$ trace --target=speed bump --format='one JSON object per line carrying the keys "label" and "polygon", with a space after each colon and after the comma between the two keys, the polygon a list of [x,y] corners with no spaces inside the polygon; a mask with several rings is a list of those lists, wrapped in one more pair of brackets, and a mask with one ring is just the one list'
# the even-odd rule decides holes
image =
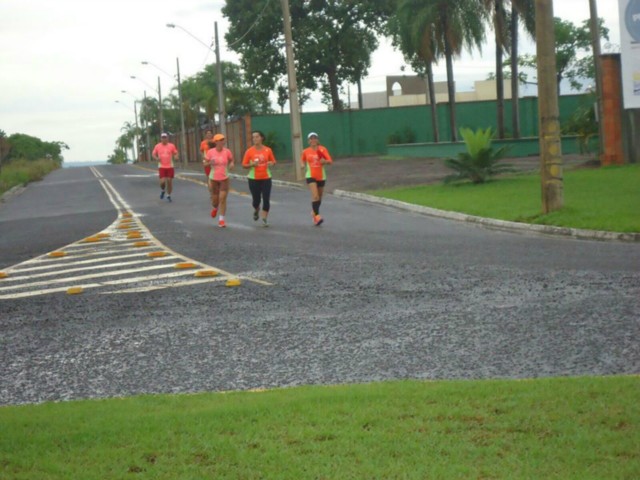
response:
{"label": "speed bump", "polygon": [[183,263],[179,263],[175,264],[175,268],[178,269],[186,269],[195,268],[198,266],[194,263],[190,262],[181,262]]}
{"label": "speed bump", "polygon": [[195,273],[194,277],[212,277],[216,276],[220,273],[214,270],[200,270],[196,272]]}

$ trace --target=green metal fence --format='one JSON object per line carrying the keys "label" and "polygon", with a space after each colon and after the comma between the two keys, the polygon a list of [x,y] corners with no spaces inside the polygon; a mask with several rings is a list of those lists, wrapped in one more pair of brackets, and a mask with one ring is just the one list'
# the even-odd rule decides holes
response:
{"label": "green metal fence", "polygon": [[[354,110],[342,112],[310,112],[301,114],[303,138],[311,131],[318,132],[321,141],[335,157],[344,157],[387,154],[389,143],[428,143],[433,141],[430,110],[427,105],[417,106]],[[270,141],[276,157],[289,160],[292,155],[289,114],[252,116],[252,130],[262,130]],[[491,127],[495,130],[497,126],[496,101],[478,101],[456,103],[457,128],[466,127],[474,129]],[[538,133],[538,106],[537,97],[524,97],[519,100],[521,137],[536,137]],[[591,104],[593,97],[586,94],[560,96],[559,101],[561,123],[567,120],[578,107]],[[437,109],[441,142],[448,142],[451,137],[449,122],[449,110],[447,104],[439,104]],[[505,100],[505,124],[507,136],[511,136],[511,100]]]}

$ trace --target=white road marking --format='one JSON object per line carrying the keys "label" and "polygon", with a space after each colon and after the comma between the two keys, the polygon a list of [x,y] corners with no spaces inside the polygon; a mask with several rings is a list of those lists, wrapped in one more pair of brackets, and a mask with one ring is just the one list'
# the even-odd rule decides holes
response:
{"label": "white road marking", "polygon": [[[97,292],[105,294],[142,292],[180,286],[187,286],[208,283],[220,283],[234,277],[262,285],[272,285],[266,281],[246,276],[240,276],[196,261],[172,251],[156,239],[141,221],[141,216],[132,211],[128,204],[111,184],[94,166],[91,170],[118,212],[117,220],[101,232],[109,235],[95,242],[87,242],[83,239],[58,249],[65,252],[65,256],[53,257],[46,254],[2,270],[9,275],[0,281],[0,300],[22,298],[48,294],[66,292],[72,287],[79,287],[85,290],[117,287]],[[215,270],[219,274],[214,277],[203,277],[179,280],[187,276],[194,276],[199,269]],[[124,212],[128,212],[130,229],[118,228],[125,218]],[[176,263],[193,263],[196,267],[176,270]],[[152,251],[163,251],[165,256],[154,258],[147,256]],[[131,239],[127,234],[134,230],[141,233],[141,238]],[[135,247],[134,242],[149,241],[149,246]]]}

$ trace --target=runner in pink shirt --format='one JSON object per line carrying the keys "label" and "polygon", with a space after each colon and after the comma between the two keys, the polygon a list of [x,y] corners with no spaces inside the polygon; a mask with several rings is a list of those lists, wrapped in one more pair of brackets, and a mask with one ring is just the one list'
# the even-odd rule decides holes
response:
{"label": "runner in pink shirt", "polygon": [[212,148],[207,151],[203,163],[212,167],[209,176],[209,183],[211,194],[211,200],[212,208],[211,215],[214,219],[220,211],[218,226],[221,227],[226,227],[225,218],[228,192],[230,181],[228,171],[234,167],[234,162],[232,153],[229,149],[225,147],[225,136],[217,133],[209,144]]}
{"label": "runner in pink shirt", "polygon": [[161,142],[156,145],[152,152],[152,158],[158,162],[160,186],[161,190],[160,199],[163,199],[165,195],[165,187],[166,185],[167,199],[171,203],[172,183],[175,173],[173,161],[178,159],[178,151],[174,144],[169,142],[167,133],[161,133]]}

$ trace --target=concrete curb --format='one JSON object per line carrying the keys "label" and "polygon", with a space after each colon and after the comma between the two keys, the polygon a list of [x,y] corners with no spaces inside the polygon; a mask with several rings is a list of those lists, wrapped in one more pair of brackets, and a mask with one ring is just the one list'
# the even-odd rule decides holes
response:
{"label": "concrete curb", "polygon": [[6,202],[9,198],[13,196],[18,195],[24,191],[26,187],[25,185],[19,184],[21,185],[16,185],[7,191],[2,195],[0,197],[0,203],[2,203]]}
{"label": "concrete curb", "polygon": [[341,190],[335,190],[332,194],[338,197],[353,199],[389,206],[429,216],[477,224],[487,228],[508,231],[516,231],[540,234],[561,236],[579,239],[606,241],[640,242],[640,233],[627,233],[580,229],[545,225],[538,225],[493,219],[475,216],[456,212],[446,211],[366,194]]}

